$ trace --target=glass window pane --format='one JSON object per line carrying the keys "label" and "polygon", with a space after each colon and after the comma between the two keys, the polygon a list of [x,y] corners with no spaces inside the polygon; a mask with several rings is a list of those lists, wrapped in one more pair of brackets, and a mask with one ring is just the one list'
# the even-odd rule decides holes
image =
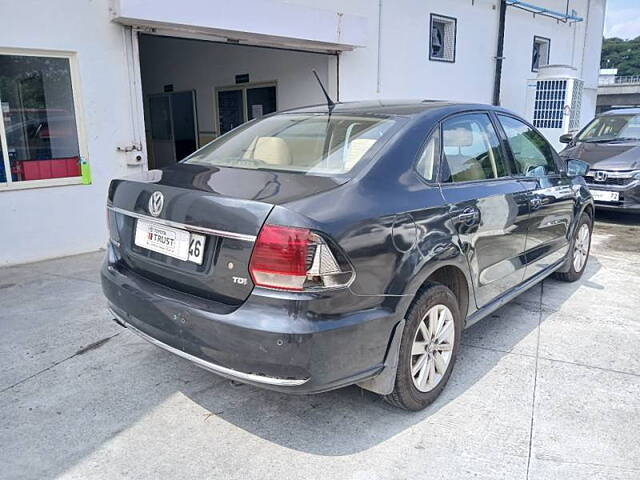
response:
{"label": "glass window pane", "polygon": [[247,117],[249,121],[255,118],[260,118],[265,115],[272,113],[276,111],[276,86],[268,86],[266,87],[256,87],[247,89]]}
{"label": "glass window pane", "polygon": [[438,163],[437,161],[439,137],[439,133],[435,132],[431,137],[424,149],[417,164],[416,169],[419,174],[428,181],[435,181]]}
{"label": "glass window pane", "polygon": [[507,176],[508,172],[498,138],[487,114],[471,114],[458,116],[443,122],[443,167],[442,179],[446,182],[451,181],[455,182],[491,179]]}
{"label": "glass window pane", "polygon": [[449,61],[453,62],[455,58],[456,19],[448,17],[436,15],[431,15],[430,55],[430,59]]}
{"label": "glass window pane", "polygon": [[538,71],[539,67],[543,66],[548,65],[549,61],[549,55],[550,43],[549,39],[544,38],[540,37],[534,37],[532,59],[532,71]]}
{"label": "glass window pane", "polygon": [[517,169],[519,174],[529,176],[543,176],[557,171],[552,148],[544,138],[534,130],[527,125],[515,118],[499,115],[499,119],[505,131],[509,145],[513,154]]}
{"label": "glass window pane", "polygon": [[2,103],[3,117],[7,141],[7,147],[13,181],[21,181],[80,176],[80,160],[69,60],[62,58],[7,55],[0,55],[0,99]]}
{"label": "glass window pane", "polygon": [[228,132],[234,128],[244,123],[243,108],[243,100],[242,89],[236,90],[224,90],[218,92],[218,115],[219,119],[220,135]]}
{"label": "glass window pane", "polygon": [[344,115],[335,114],[283,114],[267,117],[239,128],[229,134],[215,140],[185,159],[185,163],[191,163],[242,168],[284,170],[315,175],[330,175],[347,173],[366,156],[367,152],[382,138],[387,138],[397,121],[393,119]]}
{"label": "glass window pane", "polygon": [[433,21],[431,36],[432,57],[437,58],[444,58],[444,44],[445,26],[443,22]]}

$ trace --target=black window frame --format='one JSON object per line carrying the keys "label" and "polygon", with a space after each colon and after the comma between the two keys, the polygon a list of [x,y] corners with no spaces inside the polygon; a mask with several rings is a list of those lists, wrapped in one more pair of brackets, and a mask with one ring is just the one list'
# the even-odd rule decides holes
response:
{"label": "black window frame", "polygon": [[[532,73],[538,72],[540,67],[550,64],[551,40],[550,38],[537,35],[534,35],[532,45],[531,68]],[[534,59],[535,45],[537,40],[541,40],[546,41],[548,46],[547,57],[547,63],[544,65],[538,65],[538,68],[534,68]]]}
{"label": "black window frame", "polygon": [[[478,109],[452,113],[440,119],[438,123],[438,129],[440,141],[439,146],[437,184],[441,186],[451,186],[471,184],[482,182],[492,182],[510,180],[517,178],[515,166],[512,162],[511,152],[505,148],[505,143],[503,140],[504,133],[501,127],[493,117],[493,111]],[[461,181],[443,181],[442,175],[444,158],[443,125],[446,121],[459,116],[472,115],[474,114],[483,114],[487,116],[491,125],[498,140],[500,150],[505,162],[505,166],[507,171],[505,176],[494,178],[490,178]],[[420,154],[422,153],[422,148]]]}
{"label": "black window frame", "polygon": [[[430,13],[429,32],[429,61],[435,61],[449,63],[455,63],[456,59],[457,49],[457,18],[445,15],[434,13]],[[432,42],[433,38],[432,34],[433,28],[434,17],[443,19],[453,21],[454,26],[453,31],[453,57],[454,58],[450,59],[435,57],[432,54]]]}
{"label": "black window frame", "polygon": [[[504,147],[507,151],[510,158],[510,163],[513,169],[512,173],[514,178],[523,179],[533,179],[547,177],[558,177],[566,174],[566,166],[559,155],[551,144],[541,132],[529,122],[522,118],[507,112],[500,111],[491,113],[495,118],[495,124]],[[508,137],[499,118],[501,116],[507,117],[521,122],[531,129],[542,138],[545,143],[549,146],[557,172],[546,174],[542,177],[528,176],[519,172],[519,165],[508,141]]]}

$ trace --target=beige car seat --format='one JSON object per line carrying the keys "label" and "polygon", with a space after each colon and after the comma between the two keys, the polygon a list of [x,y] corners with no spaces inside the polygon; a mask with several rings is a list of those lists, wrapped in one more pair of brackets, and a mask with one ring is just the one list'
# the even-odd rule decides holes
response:
{"label": "beige car seat", "polygon": [[292,158],[290,150],[285,140],[278,137],[258,137],[253,141],[251,146],[244,155],[244,158],[258,160],[273,165],[292,165]]}
{"label": "beige car seat", "polygon": [[347,150],[344,162],[344,170],[349,171],[366,153],[373,145],[376,141],[376,139],[358,138],[359,139],[354,139],[349,142],[349,146]]}

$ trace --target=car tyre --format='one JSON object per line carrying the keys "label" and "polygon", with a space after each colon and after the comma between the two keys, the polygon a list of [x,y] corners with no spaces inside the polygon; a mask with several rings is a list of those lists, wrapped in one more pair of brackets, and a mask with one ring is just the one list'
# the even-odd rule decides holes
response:
{"label": "car tyre", "polygon": [[553,272],[553,278],[567,282],[574,282],[581,278],[586,268],[590,252],[592,229],[592,220],[586,213],[582,213],[571,242],[569,253],[570,257],[568,260],[569,264],[569,269],[565,272]]}
{"label": "car tyre", "polygon": [[[430,284],[419,292],[407,315],[399,351],[398,364],[394,388],[391,394],[384,396],[385,401],[392,405],[406,410],[415,411],[422,410],[434,401],[444,388],[454,367],[461,338],[463,322],[456,297],[450,289],[441,284]],[[419,353],[424,346],[424,354]]]}

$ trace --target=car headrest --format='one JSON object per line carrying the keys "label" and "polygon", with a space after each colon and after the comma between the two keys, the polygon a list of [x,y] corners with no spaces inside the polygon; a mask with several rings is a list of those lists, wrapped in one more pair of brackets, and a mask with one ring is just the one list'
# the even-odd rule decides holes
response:
{"label": "car headrest", "polygon": [[473,145],[473,135],[471,130],[467,128],[461,127],[457,127],[450,129],[448,128],[444,130],[444,145],[447,147],[468,147]]}
{"label": "car headrest", "polygon": [[376,141],[375,139],[359,138],[350,141],[346,157],[344,164],[345,170],[350,170],[366,153],[372,146]]}
{"label": "car headrest", "polygon": [[290,150],[286,142],[282,138],[276,137],[258,137],[255,141],[251,158],[257,160],[274,165],[290,165],[292,162],[292,158]]}

